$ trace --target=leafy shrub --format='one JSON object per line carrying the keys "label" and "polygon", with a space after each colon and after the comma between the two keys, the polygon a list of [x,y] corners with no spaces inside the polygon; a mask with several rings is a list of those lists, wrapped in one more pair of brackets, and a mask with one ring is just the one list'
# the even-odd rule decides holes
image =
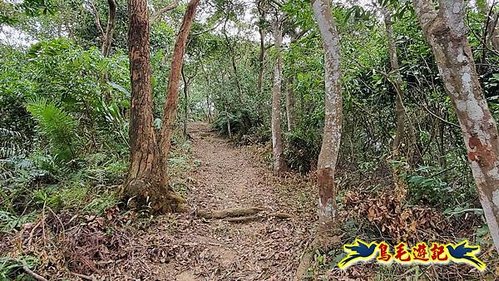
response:
{"label": "leafy shrub", "polygon": [[318,131],[315,133],[309,132],[302,130],[297,130],[285,134],[286,140],[286,146],[284,153],[286,159],[289,167],[302,173],[305,173],[311,170],[316,166],[316,162],[320,153],[321,137]]}
{"label": "leafy shrub", "polygon": [[[468,203],[476,199],[474,187],[472,186],[461,177],[456,179],[455,181],[451,181],[451,176],[444,177],[443,173],[447,171],[442,170],[437,167],[425,166],[420,166],[420,167],[410,172],[405,176],[408,184],[410,201],[414,203],[425,203],[436,207],[445,208],[449,206],[454,206]],[[452,197],[448,195],[452,193]]]}
{"label": "leafy shrub", "polygon": [[263,122],[255,113],[249,110],[245,109],[240,109],[233,112],[222,112],[218,115],[213,124],[214,128],[221,134],[227,136],[229,133],[227,124],[230,123],[231,134],[235,135],[239,138],[248,133],[252,129],[256,127],[261,126]]}

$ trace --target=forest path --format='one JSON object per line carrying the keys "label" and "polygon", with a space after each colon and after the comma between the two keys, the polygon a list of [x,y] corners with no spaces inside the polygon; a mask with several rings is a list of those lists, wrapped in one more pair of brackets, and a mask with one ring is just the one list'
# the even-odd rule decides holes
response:
{"label": "forest path", "polygon": [[[190,213],[189,218],[177,218],[177,227],[172,234],[176,237],[170,241],[178,245],[173,258],[163,269],[165,274],[174,272],[173,276],[164,280],[292,280],[301,255],[308,239],[312,228],[309,210],[306,206],[308,199],[296,199],[304,196],[303,183],[296,179],[283,179],[274,177],[269,169],[263,164],[259,155],[249,147],[235,147],[225,139],[219,137],[211,131],[209,125],[202,123],[194,123],[189,125],[189,131],[192,138],[192,154],[198,165],[190,175],[189,181],[193,182],[187,196],[189,206],[198,210],[221,210],[231,208],[259,207],[263,209],[254,220],[240,223],[230,222],[225,219],[205,219]],[[290,218],[275,217],[276,212],[290,214]]]}

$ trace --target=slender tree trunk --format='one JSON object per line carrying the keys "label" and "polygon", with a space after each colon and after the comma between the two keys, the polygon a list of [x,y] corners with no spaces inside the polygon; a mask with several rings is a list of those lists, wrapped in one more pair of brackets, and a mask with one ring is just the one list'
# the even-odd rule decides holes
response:
{"label": "slender tree trunk", "polygon": [[[479,4],[477,0],[477,5],[478,9],[481,14],[485,15],[486,19],[484,25],[483,38],[483,43],[491,46],[495,51],[499,51],[499,13],[495,12],[494,13],[494,9],[497,4],[496,0],[493,1],[490,6],[488,2],[485,0],[480,2]],[[482,53],[482,60],[486,59],[485,58],[485,54],[487,50],[485,47]]]}
{"label": "slender tree trunk", "polygon": [[317,172],[319,191],[319,218],[321,222],[328,222],[333,221],[336,213],[336,205],[335,201],[336,191],[336,187],[334,181],[335,170],[340,146],[342,123],[342,101],[340,79],[340,47],[339,38],[333,18],[329,0],[312,0],[312,6],[315,18],[319,28],[323,43],[324,50],[325,86],[325,121],[321,151],[319,155]]}
{"label": "slender tree trunk", "polygon": [[[404,93],[403,88],[404,88],[399,66],[396,43],[395,42],[392,25],[391,14],[388,7],[383,7],[383,12],[387,38],[388,49],[390,61],[391,71],[389,78],[395,90],[395,114],[396,130],[394,140],[392,146],[392,153],[395,160],[398,160],[400,152],[400,148],[403,143],[405,136],[405,109],[403,103]],[[407,192],[406,184],[400,175],[402,167],[393,167],[392,170],[393,179],[395,187],[395,197],[400,203],[405,199]]]}
{"label": "slender tree trunk", "polygon": [[405,112],[403,102],[404,95],[403,88],[403,82],[400,73],[396,44],[394,38],[392,25],[391,14],[387,7],[383,8],[385,28],[386,28],[387,40],[391,68],[391,72],[393,79],[392,83],[395,89],[396,98],[395,99],[396,128],[396,132],[392,148],[393,154],[398,157],[401,144],[404,137],[405,127]]}
{"label": "slender tree trunk", "polygon": [[257,86],[258,84],[258,93],[262,93],[263,89],[264,64],[265,52],[265,31],[263,26],[262,26],[265,19],[265,12],[264,12],[262,0],[258,0],[257,6],[259,15],[259,22],[258,27],[260,48],[259,49],[259,72]]}
{"label": "slender tree trunk", "polygon": [[107,24],[105,32],[102,37],[103,37],[101,52],[103,56],[107,57],[109,56],[112,44],[114,30],[115,28],[116,16],[116,12],[117,8],[115,0],[108,0],[108,5],[109,7]]}
{"label": "slender tree trunk", "polygon": [[185,75],[184,69],[182,66],[182,70],[181,73],[183,82],[184,102],[184,115],[183,134],[186,139],[187,139],[187,133],[188,113],[188,89],[189,83]]}
{"label": "slender tree trunk", "polygon": [[290,132],[294,129],[295,123],[295,108],[294,110],[295,104],[294,94],[293,87],[293,76],[292,76],[287,79],[288,82],[286,86],[286,109],[287,123],[288,131]]}
{"label": "slender tree trunk", "polygon": [[264,64],[265,50],[264,41],[265,37],[263,28],[259,26],[260,42],[259,61],[259,67],[258,86],[258,93],[262,93],[263,87]]}
{"label": "slender tree trunk", "polygon": [[233,80],[235,83],[236,87],[238,90],[238,100],[241,104],[242,102],[242,88],[240,84],[238,72],[237,67],[235,60],[235,52],[233,47],[227,34],[226,26],[228,19],[227,17],[224,24],[223,31],[223,32],[226,43],[231,60],[231,64],[233,72],[234,73]]}
{"label": "slender tree trunk", "polygon": [[337,228],[335,227],[336,205],[335,199],[336,195],[336,188],[334,180],[336,165],[340,147],[342,124],[342,101],[340,79],[341,75],[340,70],[340,42],[338,33],[332,15],[330,0],[311,0],[312,7],[315,19],[318,25],[323,43],[324,53],[325,87],[325,120],[322,144],[317,165],[317,182],[319,190],[319,202],[318,206],[319,218],[319,224],[315,239],[310,247],[306,250],[298,267],[294,280],[303,280],[315,252],[319,249],[326,250],[338,242],[334,237]]}
{"label": "slender tree trunk", "polygon": [[281,123],[280,112],[281,107],[280,102],[281,98],[282,72],[282,57],[281,53],[282,35],[282,28],[281,23],[277,17],[273,25],[273,31],[275,43],[275,47],[277,54],[274,70],[274,78],[272,92],[272,119],[271,121],[272,133],[273,155],[274,159],[273,170],[275,174],[280,175],[284,171],[285,167],[283,156]]}
{"label": "slender tree trunk", "polygon": [[174,49],[167,89],[167,100],[164,106],[163,115],[163,120],[161,129],[160,148],[160,159],[163,172],[159,174],[161,177],[160,182],[166,185],[168,181],[167,176],[167,167],[168,157],[171,146],[171,139],[173,131],[173,127],[176,115],[178,102],[179,86],[181,76],[181,72],[187,39],[195,16],[196,9],[200,1],[201,0],[191,0],[188,5],[178,34]]}
{"label": "slender tree trunk", "polygon": [[450,1],[440,0],[438,12],[431,0],[412,0],[426,39],[431,46],[446,90],[451,99],[459,121],[467,151],[468,158],[476,184],[479,196],[493,241],[499,253],[499,146],[497,126],[491,114],[484,96],[477,74],[472,52],[467,37],[467,31],[464,19],[466,5],[463,0]]}

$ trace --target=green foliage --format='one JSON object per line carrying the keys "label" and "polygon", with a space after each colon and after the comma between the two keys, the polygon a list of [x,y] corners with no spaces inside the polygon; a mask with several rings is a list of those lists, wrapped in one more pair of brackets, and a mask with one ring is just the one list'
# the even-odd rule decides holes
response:
{"label": "green foliage", "polygon": [[231,134],[236,135],[239,139],[244,135],[249,133],[251,129],[262,125],[262,121],[259,116],[256,115],[255,112],[246,109],[242,109],[234,112],[221,112],[214,121],[213,126],[217,129],[220,134],[227,136],[229,135],[228,128],[228,123],[230,123]]}
{"label": "green foliage", "polygon": [[27,105],[27,109],[38,123],[39,133],[47,139],[55,155],[62,161],[69,161],[75,158],[76,140],[77,136],[75,131],[78,124],[72,117],[54,104],[44,99],[30,101]]}
{"label": "green foliage", "polygon": [[[440,169],[436,167],[426,166],[421,166],[406,175],[406,179],[409,186],[409,198],[412,203],[421,203],[445,209],[449,206],[468,206],[477,203],[474,189],[470,181],[467,181],[462,178],[459,180],[454,180],[457,178],[449,172],[445,177],[441,177],[448,171]],[[453,194],[453,196],[449,196],[449,194]]]}
{"label": "green foliage", "polygon": [[32,277],[25,273],[22,267],[25,266],[30,269],[34,269],[33,268],[40,263],[39,262],[38,258],[31,256],[24,256],[14,259],[7,257],[0,257],[0,280],[14,280],[12,281],[32,280]]}

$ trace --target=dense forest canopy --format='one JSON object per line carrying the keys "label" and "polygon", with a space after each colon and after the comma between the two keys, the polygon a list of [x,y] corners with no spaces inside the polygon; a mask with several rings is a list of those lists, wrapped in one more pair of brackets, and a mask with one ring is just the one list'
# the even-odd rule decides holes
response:
{"label": "dense forest canopy", "polygon": [[[287,212],[303,223],[310,219],[306,232],[311,241],[300,243],[288,260],[294,274],[279,276],[274,280],[290,280],[290,276],[315,280],[336,280],[341,277],[358,278],[353,271],[340,272],[335,264],[344,257],[340,243],[350,243],[357,237],[372,241],[409,242],[441,240],[443,244],[464,238],[480,246],[488,268],[481,272],[461,266],[431,268],[420,265],[385,269],[371,265],[362,269],[365,275],[395,281],[400,274],[431,280],[499,279],[499,147],[496,124],[499,117],[499,1],[441,1],[217,0],[106,0],[3,0],[0,4],[0,264],[0,280],[52,280],[93,277],[114,270],[96,261],[126,241],[115,238],[160,225],[178,226],[183,219],[226,219],[214,210],[206,213],[198,210],[217,207],[196,197],[204,186],[196,176],[213,164],[201,161],[197,147],[204,137],[214,138],[201,146],[228,139],[231,149],[250,149],[275,180],[293,192],[278,193],[298,205]],[[54,257],[46,245],[50,235],[52,248],[85,249],[85,244],[74,244],[84,236],[101,237],[87,243],[106,245],[106,254],[85,253],[77,257],[68,252]],[[203,275],[208,280],[235,280],[227,268],[227,274]],[[217,171],[229,179],[242,170]],[[270,275],[263,275],[243,280],[270,280]],[[36,271],[55,278],[37,279]],[[172,212],[184,217],[165,219]],[[79,225],[79,233],[65,231]],[[248,176],[247,185],[258,185]],[[217,135],[203,129],[208,125]],[[178,272],[163,280],[173,280]]]}

